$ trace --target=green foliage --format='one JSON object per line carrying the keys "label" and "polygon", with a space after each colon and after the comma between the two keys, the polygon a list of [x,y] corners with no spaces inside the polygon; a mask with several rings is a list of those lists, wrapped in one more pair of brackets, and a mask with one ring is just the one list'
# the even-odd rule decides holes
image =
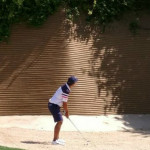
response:
{"label": "green foliage", "polygon": [[0,0],[0,41],[7,39],[10,33],[10,26],[15,23],[20,22],[25,22],[32,25],[37,26],[41,25],[47,18],[50,15],[54,13],[60,4],[60,0]]}
{"label": "green foliage", "polygon": [[[97,25],[103,25],[104,27],[112,21],[120,19],[125,13],[130,12],[135,12],[135,14],[139,14],[136,12],[140,12],[144,10],[150,10],[150,0],[0,0],[0,41],[6,40],[8,37],[10,33],[10,28],[12,24],[20,22],[25,22],[28,24],[35,25],[33,26],[38,26],[42,25],[49,15],[52,15],[57,9],[60,6],[64,7],[66,11],[67,17],[72,20],[77,17],[81,16],[83,13],[85,16],[87,21],[93,23]],[[139,20],[137,23],[136,18],[130,23],[129,27],[131,31],[135,32],[136,30],[139,26]]]}
{"label": "green foliage", "polygon": [[53,14],[58,6],[59,2],[59,0],[24,0],[22,10],[21,8],[21,13],[23,17],[24,21],[26,21],[30,24],[37,26],[41,25],[46,20],[49,15]]}
{"label": "green foliage", "polygon": [[[134,12],[136,15],[138,11],[139,12],[140,12],[144,10],[150,10],[150,0],[66,0],[66,5],[67,15],[72,17],[70,18],[74,19],[77,16],[79,16],[83,13],[84,13],[88,21],[93,23],[97,25],[103,25],[104,27],[111,22],[112,22],[115,20],[119,20],[125,13],[130,12]],[[133,33],[138,27],[138,22],[133,20],[133,22],[131,22],[129,26],[131,31],[132,31],[133,28]],[[77,15],[76,14],[77,12]]]}
{"label": "green foliage", "polygon": [[141,28],[139,26],[139,22],[138,17],[137,19],[132,21],[129,25],[129,28],[132,33],[135,34],[137,33],[138,28]]}

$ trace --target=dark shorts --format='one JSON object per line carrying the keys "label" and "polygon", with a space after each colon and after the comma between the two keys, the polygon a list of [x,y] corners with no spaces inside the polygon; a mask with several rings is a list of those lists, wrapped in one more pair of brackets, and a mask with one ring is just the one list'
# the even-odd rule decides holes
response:
{"label": "dark shorts", "polygon": [[55,122],[63,121],[63,119],[62,115],[60,111],[60,107],[58,105],[50,103],[48,103],[48,106],[49,110],[51,113],[53,117]]}

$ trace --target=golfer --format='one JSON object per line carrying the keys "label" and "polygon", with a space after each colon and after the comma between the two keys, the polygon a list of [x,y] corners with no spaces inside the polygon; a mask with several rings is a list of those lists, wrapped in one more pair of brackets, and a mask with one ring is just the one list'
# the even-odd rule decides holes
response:
{"label": "golfer", "polygon": [[70,78],[69,76],[67,83],[58,88],[57,90],[51,99],[49,99],[48,107],[54,119],[54,123],[55,121],[56,123],[54,130],[54,137],[52,143],[52,144],[56,145],[61,144],[59,145],[64,145],[65,143],[65,141],[61,139],[59,139],[59,134],[61,127],[61,126],[63,122],[63,118],[61,112],[60,113],[60,109],[63,105],[63,108],[65,112],[65,116],[68,118],[69,118],[68,105],[67,107],[68,96],[70,92],[72,87],[75,85],[78,80],[75,76],[71,76]]}

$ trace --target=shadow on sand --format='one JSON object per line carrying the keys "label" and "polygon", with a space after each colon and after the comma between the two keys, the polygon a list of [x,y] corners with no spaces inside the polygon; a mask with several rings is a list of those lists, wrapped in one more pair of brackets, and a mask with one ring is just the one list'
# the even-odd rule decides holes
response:
{"label": "shadow on sand", "polygon": [[30,144],[37,144],[48,145],[52,144],[50,142],[46,142],[34,141],[21,141],[21,143]]}

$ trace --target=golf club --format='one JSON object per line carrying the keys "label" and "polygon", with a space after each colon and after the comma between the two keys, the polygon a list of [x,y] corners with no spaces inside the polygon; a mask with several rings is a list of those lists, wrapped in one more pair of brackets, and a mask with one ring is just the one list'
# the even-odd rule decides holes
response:
{"label": "golf club", "polygon": [[[78,132],[78,134],[79,132],[81,136],[86,142],[85,146],[86,144],[87,146],[90,141],[85,138],[82,133],[75,124],[70,118],[68,118],[71,123],[75,128]],[[65,111],[63,111],[64,116],[65,115]]]}

